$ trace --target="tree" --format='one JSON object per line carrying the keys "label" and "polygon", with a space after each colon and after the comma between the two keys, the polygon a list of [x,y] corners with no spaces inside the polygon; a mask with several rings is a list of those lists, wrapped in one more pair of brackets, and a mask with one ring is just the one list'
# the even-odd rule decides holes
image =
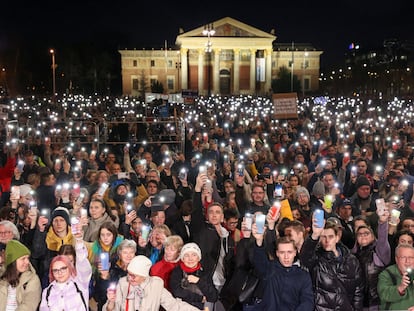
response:
{"label": "tree", "polygon": [[280,67],[277,76],[277,78],[272,80],[271,86],[273,93],[280,93],[297,92],[297,93],[301,91],[301,84],[297,76],[293,74],[293,91],[291,88],[291,72],[288,68],[284,66],[285,67]]}
{"label": "tree", "polygon": [[154,93],[162,93],[160,94],[164,93],[164,89],[163,84],[158,81],[154,81],[151,86],[151,92]]}

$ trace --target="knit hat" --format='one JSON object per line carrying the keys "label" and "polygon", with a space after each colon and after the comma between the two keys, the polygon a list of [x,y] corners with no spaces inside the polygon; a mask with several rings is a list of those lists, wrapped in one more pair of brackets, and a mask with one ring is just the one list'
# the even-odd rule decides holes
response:
{"label": "knit hat", "polygon": [[298,186],[296,190],[296,194],[297,196],[301,194],[305,194],[309,199],[310,197],[309,191],[306,188],[302,186]]}
{"label": "knit hat", "polygon": [[323,182],[319,180],[318,181],[317,180],[313,186],[312,190],[312,194],[316,197],[321,197],[325,195],[325,186]]}
{"label": "knit hat", "polygon": [[20,242],[16,240],[11,240],[6,244],[5,255],[5,263],[7,267],[18,259],[26,255],[31,255],[30,251],[25,245]]}
{"label": "knit hat", "polygon": [[198,256],[201,261],[202,256],[201,255],[201,251],[199,247],[196,243],[190,242],[192,243],[186,243],[182,248],[180,254],[180,259],[182,260],[185,254],[189,252],[195,252]]}
{"label": "knit hat", "polygon": [[366,177],[362,175],[360,176],[359,176],[356,182],[356,187],[357,189],[362,186],[371,186],[371,184],[367,177]]}
{"label": "knit hat", "polygon": [[70,218],[69,211],[64,207],[63,207],[60,206],[53,210],[53,211],[51,215],[51,222],[53,222],[54,218],[59,216],[65,219],[67,225],[70,225]]}
{"label": "knit hat", "polygon": [[127,271],[135,275],[143,276],[144,277],[148,277],[149,275],[149,271],[152,265],[152,264],[151,260],[147,257],[142,255],[138,255],[131,260],[127,267]]}

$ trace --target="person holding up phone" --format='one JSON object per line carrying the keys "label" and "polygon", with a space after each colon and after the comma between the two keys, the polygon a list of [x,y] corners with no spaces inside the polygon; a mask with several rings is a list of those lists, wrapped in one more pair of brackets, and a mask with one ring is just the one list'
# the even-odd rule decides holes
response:
{"label": "person holding up phone", "polygon": [[[276,254],[277,260],[270,261],[267,256],[264,245],[264,233],[258,232],[257,223],[252,225],[252,233],[256,241],[254,251],[253,261],[255,269],[262,281],[264,289],[261,306],[265,310],[287,310],[286,305],[292,310],[314,310],[314,297],[311,278],[309,272],[302,269],[295,262],[298,252],[295,242],[288,237],[282,237],[276,241]],[[280,215],[276,215],[276,220]]]}
{"label": "person holding up phone", "polygon": [[388,220],[390,213],[388,209],[381,210],[377,209],[378,218],[379,218],[377,231],[378,239],[376,238],[372,229],[367,226],[359,226],[356,232],[356,244],[353,250],[353,252],[360,262],[363,271],[365,283],[364,288],[365,297],[364,302],[364,308],[369,308],[369,310],[379,310],[380,304],[380,299],[377,290],[378,276],[380,272],[388,266],[391,261],[391,249],[388,240]]}
{"label": "person holding up phone", "polygon": [[331,222],[326,222],[324,226],[317,225],[313,216],[312,223],[312,233],[306,239],[302,247],[300,254],[300,263],[310,271],[315,294],[315,310],[335,309],[339,311],[358,310],[362,310],[364,297],[363,286],[364,284],[362,272],[358,259],[353,255],[349,249],[339,242],[340,238],[339,229],[337,225]]}

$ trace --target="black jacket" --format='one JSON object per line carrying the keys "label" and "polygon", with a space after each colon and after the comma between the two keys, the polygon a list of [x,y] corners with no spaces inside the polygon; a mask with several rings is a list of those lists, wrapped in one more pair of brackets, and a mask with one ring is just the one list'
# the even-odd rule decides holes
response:
{"label": "black jacket", "polygon": [[343,243],[338,243],[337,247],[340,253],[340,257],[336,257],[333,252],[328,252],[318,245],[318,241],[314,240],[309,236],[303,244],[300,255],[301,264],[307,268],[311,274],[315,295],[315,310],[327,311],[331,310],[338,311],[362,310],[364,295],[362,271],[358,260]]}

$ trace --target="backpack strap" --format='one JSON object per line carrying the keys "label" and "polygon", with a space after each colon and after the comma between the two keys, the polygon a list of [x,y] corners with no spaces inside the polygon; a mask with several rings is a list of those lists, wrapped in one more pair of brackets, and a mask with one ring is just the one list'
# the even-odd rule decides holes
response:
{"label": "backpack strap", "polygon": [[[386,271],[388,273],[393,284],[393,285],[397,285],[397,281],[395,275],[391,273],[388,269],[383,270]],[[391,303],[392,302],[387,301],[385,305],[385,310],[389,310]]]}
{"label": "backpack strap", "polygon": [[76,282],[75,281],[73,282],[78,293],[80,294],[82,302],[83,302],[85,309],[85,311],[89,310],[88,309],[88,307],[87,306],[82,292],[79,288]]}
{"label": "backpack strap", "polygon": [[[82,301],[85,308],[85,311],[88,311],[88,308],[82,292],[79,288],[76,282],[73,282],[77,292],[80,294],[81,298]],[[49,304],[49,298],[51,290],[53,287],[53,285],[51,285],[47,288],[46,295],[46,301],[48,306],[50,307]]]}

